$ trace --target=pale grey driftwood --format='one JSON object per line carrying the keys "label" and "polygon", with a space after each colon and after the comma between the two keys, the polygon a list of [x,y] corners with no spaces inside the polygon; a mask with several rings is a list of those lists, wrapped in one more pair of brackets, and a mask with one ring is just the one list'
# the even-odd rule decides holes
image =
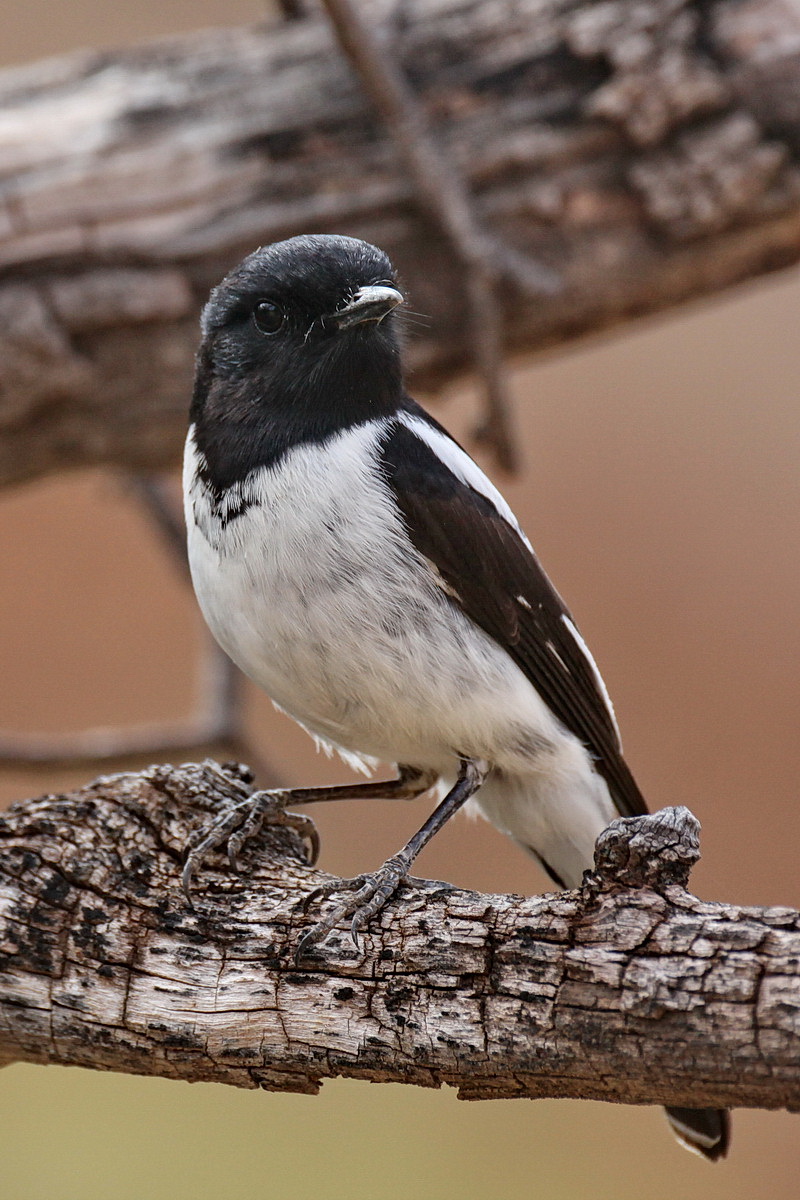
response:
{"label": "pale grey driftwood", "polygon": [[698,823],[685,808],[618,821],[599,839],[596,870],[580,892],[529,897],[475,894],[416,879],[402,889],[355,949],[343,928],[298,965],[293,954],[306,923],[298,901],[326,876],[306,866],[304,847],[290,830],[270,831],[243,854],[243,875],[233,876],[222,856],[201,875],[192,912],[180,891],[179,874],[186,835],[234,792],[211,764],[104,777],[76,793],[21,803],[0,822],[0,1060],[60,1063],[280,1090],[314,1092],[327,1076],[457,1086],[463,1098],[555,1096],[687,1105],[797,1107],[800,1101],[800,913],[784,908],[759,909],[699,901],[684,889],[698,852]]}

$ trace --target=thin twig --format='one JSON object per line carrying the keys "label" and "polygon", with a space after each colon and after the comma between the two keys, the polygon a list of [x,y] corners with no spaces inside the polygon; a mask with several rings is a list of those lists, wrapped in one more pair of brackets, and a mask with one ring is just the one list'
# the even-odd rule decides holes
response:
{"label": "thin twig", "polygon": [[297,21],[305,19],[308,15],[307,7],[303,0],[277,0],[277,7],[281,15],[285,21]]}
{"label": "thin twig", "polygon": [[172,482],[168,476],[152,474],[131,474],[126,478],[127,489],[135,495],[161,537],[174,565],[178,568],[186,582],[190,582],[189,568],[187,559],[185,525],[177,503],[173,499]]}
{"label": "thin twig", "polygon": [[[222,746],[252,763],[263,786],[279,786],[282,781],[250,743],[244,729],[242,676],[238,669],[209,636],[200,661],[198,690],[199,701],[194,715],[183,721],[150,722],[126,728],[98,727],[67,734],[48,735],[0,732],[0,763],[20,769],[36,769],[48,766],[80,766],[110,763],[133,756],[181,756],[214,746]],[[132,475],[126,481],[128,490],[143,506],[151,522],[160,533],[171,562],[178,567],[185,581],[189,581],[183,521],[177,504],[173,501],[171,482],[166,476]]]}
{"label": "thin twig", "polygon": [[185,721],[145,723],[127,728],[99,727],[62,735],[43,735],[22,733],[0,734],[0,762],[17,768],[105,763],[134,755],[185,754],[211,744],[241,743],[238,716],[238,695],[239,673],[227,657],[210,643],[208,652],[203,656],[199,691],[202,699],[197,714]]}
{"label": "thin twig", "polygon": [[474,429],[474,436],[480,442],[493,448],[500,466],[511,474],[519,469],[519,456],[513,430],[512,407],[506,383],[502,339],[502,315],[496,299],[493,282],[480,268],[470,268],[467,274],[467,284],[470,312],[470,329],[474,356],[482,376],[485,390],[485,419]]}
{"label": "thin twig", "polygon": [[502,363],[502,316],[496,290],[500,280],[507,280],[526,293],[553,295],[562,288],[560,278],[545,266],[501,243],[483,229],[475,217],[473,200],[459,171],[432,137],[425,112],[393,57],[386,50],[372,24],[351,0],[322,0],[338,39],[403,157],[420,199],[449,240],[462,263],[468,279],[469,326],[475,359],[486,386],[488,419],[480,432],[482,440],[491,442],[500,465],[510,472],[517,467],[517,455],[511,425],[508,393]]}

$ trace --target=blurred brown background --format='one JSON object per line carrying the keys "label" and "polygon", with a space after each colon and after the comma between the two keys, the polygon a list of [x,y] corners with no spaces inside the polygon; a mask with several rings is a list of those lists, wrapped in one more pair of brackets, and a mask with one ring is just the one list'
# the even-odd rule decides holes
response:
{"label": "blurred brown background", "polygon": [[[793,273],[532,363],[518,363],[514,375],[526,467],[524,478],[503,486],[600,662],[618,711],[630,760],[653,807],[686,802],[702,820],[704,859],[693,876],[695,890],[707,898],[798,905],[800,660],[800,457],[798,281]],[[798,1119],[784,1114],[738,1113],[731,1160],[713,1168],[676,1147],[657,1111],[565,1102],[458,1104],[453,1094],[343,1082],[327,1083],[318,1098],[269,1095],[64,1069],[15,1066],[0,1073],[0,1195],[13,1200],[208,1200],[244,1192],[253,1197],[435,1200],[540,1197],[550,1200],[794,1200],[798,1193]],[[0,496],[1,728],[48,731],[176,717],[192,704],[196,654],[203,635],[193,598],[120,482],[108,475],[56,477]],[[241,0],[109,6],[98,0],[13,0],[7,9],[1,57],[8,64],[84,46],[111,46],[181,29],[260,18],[259,5]],[[530,892],[545,885],[530,861],[487,826],[456,820],[420,860],[419,872],[484,890]],[[422,808],[362,804],[316,813],[323,836],[322,866],[343,874],[378,865],[416,827]],[[346,778],[345,768],[316,756],[307,738],[254,693],[248,699],[250,734],[286,780],[307,783]],[[7,801],[86,782],[88,771],[0,772],[0,799]],[[464,389],[443,398],[436,413],[463,439],[471,428],[475,399]]]}

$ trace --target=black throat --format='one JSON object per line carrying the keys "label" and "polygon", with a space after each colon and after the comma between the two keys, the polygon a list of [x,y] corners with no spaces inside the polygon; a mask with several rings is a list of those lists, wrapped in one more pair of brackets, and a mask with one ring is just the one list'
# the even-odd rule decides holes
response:
{"label": "black throat", "polygon": [[205,344],[199,354],[191,412],[196,445],[203,459],[199,474],[216,501],[221,499],[226,490],[245,479],[255,469],[274,466],[291,450],[300,445],[325,442],[342,431],[366,421],[394,414],[402,406],[404,397],[398,345],[392,333],[371,325],[311,347],[297,347],[271,362],[254,364],[248,367],[212,353]]}

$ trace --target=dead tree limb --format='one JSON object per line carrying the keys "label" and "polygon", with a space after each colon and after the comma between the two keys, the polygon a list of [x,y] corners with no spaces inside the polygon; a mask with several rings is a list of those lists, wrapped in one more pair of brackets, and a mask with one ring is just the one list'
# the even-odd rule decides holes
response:
{"label": "dead tree limb", "polygon": [[[371,111],[321,15],[273,27],[216,31],[115,54],[84,54],[3,73],[0,86],[0,484],[59,468],[106,462],[149,471],[174,463],[182,439],[199,307],[210,285],[253,245],[310,229],[348,232],[378,241],[397,261],[416,307],[430,318],[408,346],[417,388],[435,385],[468,365],[463,334],[468,311],[458,263],[441,234],[429,225],[390,138]],[[541,347],[685,300],[796,261],[800,252],[800,9],[781,0],[526,0],[511,6],[484,0],[375,3],[384,39],[422,103],[432,134],[465,175],[481,226],[499,242],[546,265],[564,282],[560,293],[536,299],[506,288],[506,349]]]}
{"label": "dead tree limb", "polygon": [[297,965],[293,956],[306,921],[297,901],[325,877],[306,866],[303,847],[292,830],[267,831],[243,856],[243,876],[233,876],[221,858],[199,881],[195,912],[187,908],[178,881],[186,834],[226,798],[219,770],[186,765],[102,778],[77,793],[18,804],[0,824],[0,1060],[59,1063],[279,1090],[314,1092],[322,1079],[336,1075],[435,1086],[454,1083],[464,1098],[567,1096],[644,1103],[728,1106],[800,1107],[800,914],[790,909],[760,909],[701,902],[684,889],[697,852],[697,822],[684,808],[615,822],[599,841],[595,872],[578,892],[529,898],[481,895],[415,880],[405,887],[355,948],[343,929]]}

